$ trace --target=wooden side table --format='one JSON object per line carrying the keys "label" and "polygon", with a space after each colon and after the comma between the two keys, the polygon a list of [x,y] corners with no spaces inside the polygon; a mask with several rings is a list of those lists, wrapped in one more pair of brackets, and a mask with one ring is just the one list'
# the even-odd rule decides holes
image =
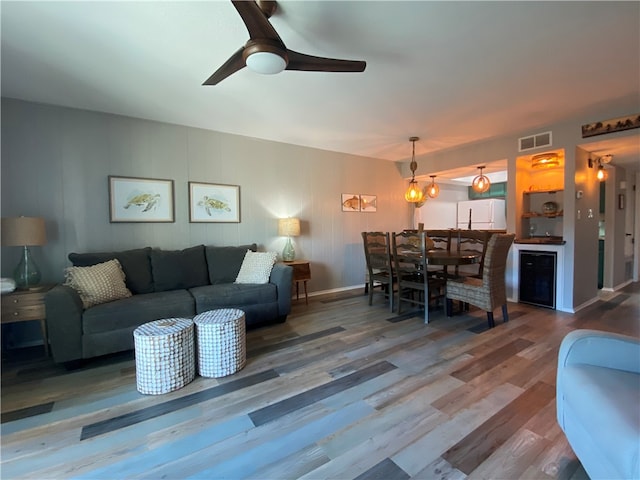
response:
{"label": "wooden side table", "polygon": [[2,324],[36,320],[40,320],[41,329],[44,343],[45,355],[49,357],[49,350],[46,320],[45,302],[44,299],[46,292],[51,289],[54,285],[39,285],[25,289],[18,289],[9,293],[5,293],[1,295],[1,315],[0,320]]}
{"label": "wooden side table", "polygon": [[296,300],[299,300],[299,282],[303,282],[305,298],[305,302],[308,306],[307,281],[311,279],[310,266],[310,262],[305,260],[294,260],[289,262],[283,262],[287,265],[291,266],[293,269],[293,280],[296,285]]}

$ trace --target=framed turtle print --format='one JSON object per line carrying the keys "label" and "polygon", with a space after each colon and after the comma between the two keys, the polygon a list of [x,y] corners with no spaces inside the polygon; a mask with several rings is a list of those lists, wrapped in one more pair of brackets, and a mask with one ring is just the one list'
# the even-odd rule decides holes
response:
{"label": "framed turtle print", "polygon": [[110,223],[145,222],[175,222],[174,194],[174,180],[131,177],[109,176]]}
{"label": "framed turtle print", "polygon": [[240,223],[240,187],[236,185],[214,184],[207,183],[189,182],[189,217],[191,223],[206,223],[210,222],[225,223]]}

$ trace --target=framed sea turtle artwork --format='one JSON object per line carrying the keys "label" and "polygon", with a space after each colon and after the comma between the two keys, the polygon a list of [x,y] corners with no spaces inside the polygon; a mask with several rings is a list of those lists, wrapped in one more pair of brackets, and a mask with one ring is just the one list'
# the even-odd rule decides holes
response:
{"label": "framed sea turtle artwork", "polygon": [[108,176],[109,188],[110,223],[150,222],[175,222],[174,191],[174,181],[165,179],[113,176]]}
{"label": "framed sea turtle artwork", "polygon": [[240,187],[237,185],[213,184],[209,183],[189,182],[189,221],[192,223],[210,222],[225,223],[240,223]]}

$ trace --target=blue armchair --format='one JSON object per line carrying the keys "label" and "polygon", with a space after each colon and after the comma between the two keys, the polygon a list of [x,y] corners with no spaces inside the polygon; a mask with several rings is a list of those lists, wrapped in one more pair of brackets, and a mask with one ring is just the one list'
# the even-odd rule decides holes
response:
{"label": "blue armchair", "polygon": [[622,335],[590,330],[576,330],[566,336],[560,345],[557,373],[557,420],[573,450],[591,479],[640,479],[640,340]]}

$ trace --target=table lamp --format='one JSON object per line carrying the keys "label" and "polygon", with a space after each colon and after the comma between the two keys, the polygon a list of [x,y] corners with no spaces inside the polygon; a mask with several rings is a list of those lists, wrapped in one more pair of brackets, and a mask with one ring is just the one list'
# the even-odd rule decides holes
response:
{"label": "table lamp", "polygon": [[46,232],[44,219],[39,217],[21,217],[1,218],[2,242],[2,246],[23,246],[23,252],[22,258],[14,271],[14,278],[18,287],[27,288],[38,284],[40,280],[41,276],[40,272],[31,255],[29,248],[31,246],[41,246],[46,244]]}
{"label": "table lamp", "polygon": [[291,236],[300,236],[300,220],[297,218],[285,218],[283,219],[279,219],[278,226],[278,234],[281,236],[287,236],[287,243],[286,243],[282,253],[283,260],[286,262],[292,262],[295,258],[295,250],[291,241]]}

